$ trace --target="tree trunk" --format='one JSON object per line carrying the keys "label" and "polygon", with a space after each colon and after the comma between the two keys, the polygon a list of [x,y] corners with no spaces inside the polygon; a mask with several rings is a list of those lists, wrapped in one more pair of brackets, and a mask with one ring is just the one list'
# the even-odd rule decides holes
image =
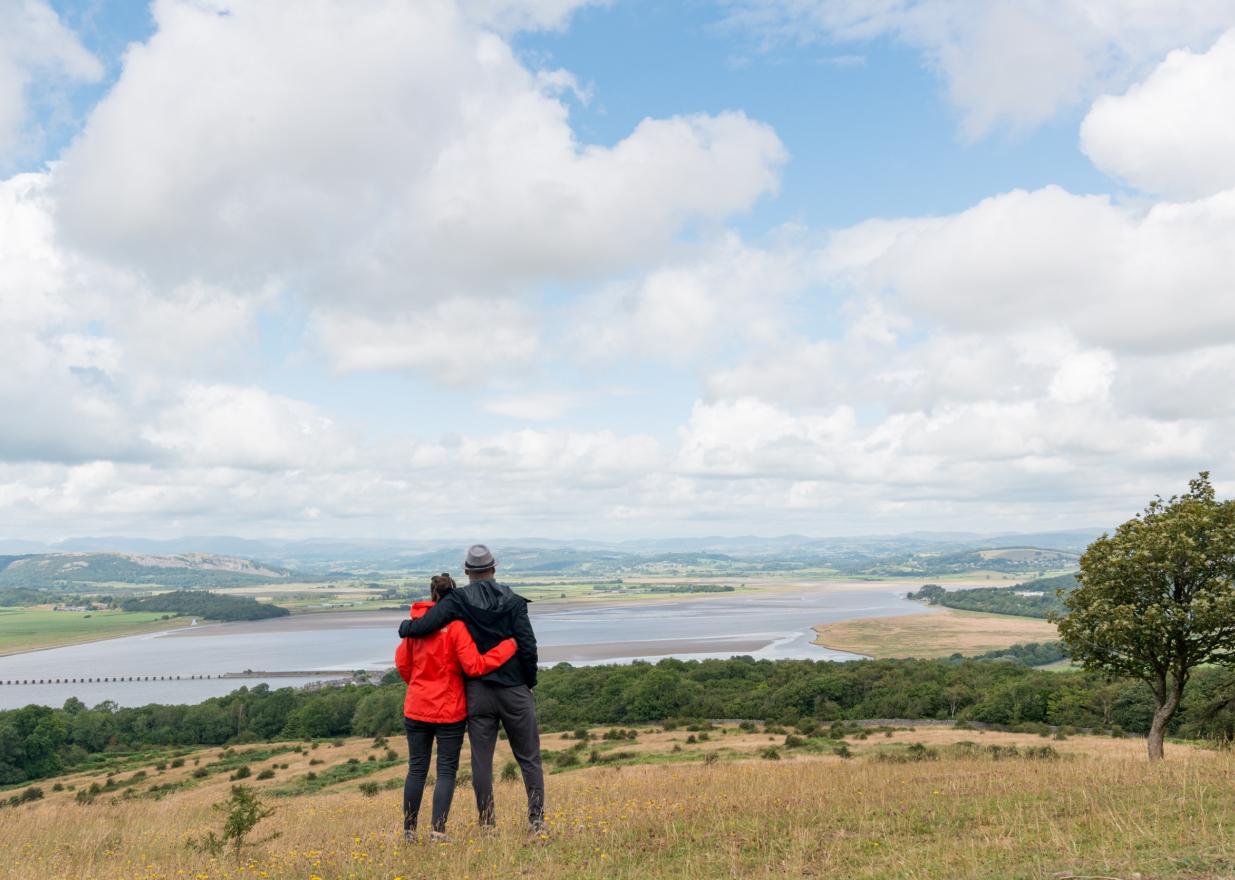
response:
{"label": "tree trunk", "polygon": [[1164,758],[1164,739],[1167,726],[1178,708],[1182,694],[1182,684],[1176,684],[1165,696],[1165,700],[1160,700],[1154,713],[1148,737],[1148,756],[1151,761],[1160,760]]}
{"label": "tree trunk", "polygon": [[1148,736],[1148,756],[1151,761],[1160,760],[1164,758],[1164,738],[1167,724],[1170,720],[1169,716],[1164,713],[1161,707],[1154,714]]}

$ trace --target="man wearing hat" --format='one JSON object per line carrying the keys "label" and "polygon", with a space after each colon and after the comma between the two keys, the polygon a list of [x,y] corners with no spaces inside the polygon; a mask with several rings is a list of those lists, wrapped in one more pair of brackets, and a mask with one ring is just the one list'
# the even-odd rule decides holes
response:
{"label": "man wearing hat", "polygon": [[495,671],[465,682],[473,785],[482,827],[495,824],[492,765],[500,721],[522,773],[528,800],[528,820],[532,832],[544,831],[544,786],[537,720],[532,692],[537,680],[537,645],[527,612],[528,601],[495,580],[496,561],[487,546],[478,543],[468,549],[464,565],[470,583],[451,592],[419,619],[406,619],[399,625],[399,638],[422,638],[457,620],[462,620],[482,654],[510,636],[518,644],[515,656]]}

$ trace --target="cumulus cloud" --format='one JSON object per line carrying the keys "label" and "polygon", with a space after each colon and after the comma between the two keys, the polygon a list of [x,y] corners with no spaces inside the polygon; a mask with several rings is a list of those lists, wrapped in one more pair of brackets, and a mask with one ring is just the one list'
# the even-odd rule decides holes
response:
{"label": "cumulus cloud", "polygon": [[[606,536],[687,531],[854,531],[955,525],[988,529],[1108,523],[1199,469],[1235,470],[1235,407],[1225,389],[1235,365],[1235,186],[1226,180],[1225,121],[1201,116],[1221,103],[1230,36],[1205,52],[1163,53],[1214,31],[1223,4],[1166,5],[1140,2],[963,4],[947,1],[744,3],[730,7],[767,35],[790,26],[846,42],[891,35],[920,48],[946,79],[971,133],[1033,124],[1160,61],[1141,85],[1094,104],[1082,142],[1100,168],[1174,201],[1129,203],[1052,188],[1002,193],[951,215],[876,219],[834,232],[786,230],[744,240],[724,224],[775,188],[785,150],[773,131],[738,111],[645,120],[608,146],[584,144],[572,129],[565,92],[585,93],[568,72],[529,69],[506,40],[517,29],[562,27],[582,0],[494,0],[315,4],[296,13],[252,0],[158,0],[155,36],[129,51],[120,77],[60,164],[0,183],[0,407],[23,416],[0,424],[0,527],[10,532],[133,531],[444,535],[476,526],[476,498],[492,531]],[[448,385],[476,414],[454,432],[439,419],[363,435],[325,382],[298,400],[288,376],[302,359],[345,373],[414,370],[406,388]],[[632,382],[648,402],[594,429],[604,385]],[[266,347],[263,332],[278,312],[295,314],[274,330],[298,338]],[[1167,133],[1154,120],[1176,105],[1188,109]],[[1185,174],[1168,167],[1171,150],[1189,156]]]}
{"label": "cumulus cloud", "polygon": [[158,438],[188,452],[196,430],[211,434],[202,449],[211,460],[228,450],[227,464],[191,464],[191,456],[154,463],[101,461],[77,464],[15,465],[0,461],[0,527],[12,534],[81,532],[106,521],[109,529],[157,534],[192,534],[217,527],[232,532],[297,535],[328,533],[343,536],[401,535],[431,537],[475,532],[479,521],[472,501],[484,506],[483,526],[515,535],[542,527],[573,534],[591,530],[579,517],[601,524],[643,507],[657,473],[663,472],[664,455],[658,442],[648,436],[595,432],[527,430],[396,443],[339,463],[325,462],[317,451],[305,450],[306,437],[286,436],[284,427],[257,439],[233,437],[233,428],[249,431],[253,425],[230,422],[219,404],[270,413],[292,411],[293,421],[313,433],[323,428],[312,411],[252,389],[198,388],[186,396],[183,435],[177,426]]}
{"label": "cumulus cloud", "polygon": [[[1225,122],[1205,120],[1160,129],[1151,108],[1173,92],[1184,107],[1199,108],[1214,100],[1214,54],[1224,51],[1226,38],[1207,55],[1175,54],[1123,98],[1098,102],[1086,127],[1115,139],[1116,122],[1128,125],[1102,161],[1139,155],[1139,186],[1194,196],[1192,200],[1123,204],[1104,196],[1078,196],[1057,187],[1005,193],[946,216],[873,220],[831,233],[817,252],[797,259],[815,268],[814,287],[846,300],[823,337],[799,332],[778,343],[755,344],[734,364],[715,367],[681,434],[675,466],[681,490],[723,510],[722,486],[751,504],[779,502],[781,511],[840,509],[920,521],[927,512],[1007,523],[1020,509],[1059,514],[1082,508],[1120,518],[1134,499],[1170,490],[1202,467],[1224,472],[1235,465],[1228,437],[1235,428],[1235,412],[1224,389],[1233,367],[1235,252],[1225,244],[1235,236],[1235,191],[1221,178],[1219,149],[1184,185],[1150,185],[1174,138],[1208,145]],[[1153,128],[1140,155],[1138,134]]]}
{"label": "cumulus cloud", "polygon": [[811,277],[811,267],[805,263],[803,250],[793,245],[765,248],[748,245],[732,233],[668,260],[664,264],[635,279],[609,283],[583,299],[574,310],[573,325],[579,355],[588,360],[610,360],[634,354],[668,362],[683,362],[727,346],[732,342],[776,338],[783,330],[781,312],[787,300],[805,287]]}
{"label": "cumulus cloud", "polygon": [[997,128],[1025,129],[1043,123],[1063,108],[1076,105],[1102,92],[1122,87],[1170,50],[1197,43],[1207,43],[1232,24],[1235,16],[1228,0],[1092,0],[1083,4],[1068,0],[1002,0],[978,4],[964,0],[892,0],[876,3],[859,0],[729,0],[727,20],[731,26],[753,32],[768,45],[824,40],[844,43],[890,37],[921,51],[926,64],[944,78],[949,98],[961,113],[963,130],[969,137],[980,137]]}
{"label": "cumulus cloud", "polygon": [[516,374],[529,368],[540,357],[540,329],[538,315],[516,301],[456,298],[412,311],[400,310],[381,319],[335,307],[321,307],[312,314],[312,328],[321,349],[338,372],[374,371],[414,369],[444,383],[455,385],[480,384],[487,376]]}
{"label": "cumulus cloud", "polygon": [[4,344],[0,346],[0,408],[9,415],[0,422],[0,458],[11,460],[81,460],[96,457],[126,458],[136,454],[139,444],[126,414],[125,392],[113,382],[119,355],[109,339],[85,331],[84,327],[101,313],[101,302],[87,294],[71,295],[78,266],[55,246],[44,175],[28,174],[0,181],[0,325],[4,330]]}
{"label": "cumulus cloud", "polygon": [[11,0],[0,5],[0,170],[10,165],[14,154],[28,153],[38,138],[38,127],[30,121],[30,105],[36,83],[39,98],[51,99],[74,83],[96,82],[104,74],[101,64],[61,22],[56,12],[44,0]]}
{"label": "cumulus cloud", "polygon": [[1235,187],[1235,29],[1228,31],[1206,53],[1181,49],[1171,52],[1146,79],[1122,94],[1099,97],[1081,127],[1081,149],[1102,169],[1144,191],[1173,198],[1197,198]]}
{"label": "cumulus cloud", "polygon": [[571,392],[535,392],[531,393],[502,395],[486,401],[483,405],[484,411],[524,421],[552,421],[560,418],[579,401],[579,395]]}
{"label": "cumulus cloud", "polygon": [[582,7],[607,5],[610,0],[463,0],[463,9],[469,17],[483,25],[504,33],[526,30],[556,30],[564,27],[573,13]]}
{"label": "cumulus cloud", "polygon": [[270,470],[295,470],[308,467],[346,469],[355,448],[329,418],[308,404],[256,388],[215,385],[191,385],[181,390],[175,403],[163,409],[153,424],[144,430],[145,438],[156,448],[167,451],[185,463],[201,467],[218,466],[243,469]]}
{"label": "cumulus cloud", "polygon": [[[208,4],[162,0],[153,8],[158,30],[147,43],[129,48],[119,81],[93,112],[56,173],[62,223],[74,242],[164,279],[257,285],[279,277],[318,301],[356,309],[513,292],[529,281],[592,276],[653,258],[685,224],[721,221],[775,188],[784,149],[771,129],[736,112],[645,120],[611,148],[578,142],[558,94],[561,77],[541,77],[520,63],[505,40],[477,26],[451,2],[320,3],[305,9],[241,0]],[[501,3],[492,9],[564,10],[575,4]]]}
{"label": "cumulus cloud", "polygon": [[1190,203],[1160,203],[1146,210],[1116,204],[1106,196],[1077,196],[1054,186],[1032,192],[1015,191],[988,199],[959,214],[910,222],[863,224],[835,235],[826,258],[850,288],[875,292],[891,288],[917,313],[971,332],[1066,323],[1085,342],[1120,349],[1168,351],[1224,341],[1235,332],[1235,251],[1225,245],[1235,233],[1235,189]]}

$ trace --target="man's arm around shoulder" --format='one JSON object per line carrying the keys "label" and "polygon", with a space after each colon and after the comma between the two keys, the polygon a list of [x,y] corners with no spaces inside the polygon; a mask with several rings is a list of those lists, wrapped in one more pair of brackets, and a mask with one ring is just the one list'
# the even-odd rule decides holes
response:
{"label": "man's arm around shoulder", "polygon": [[400,638],[421,638],[429,635],[444,627],[452,621],[460,618],[454,594],[449,594],[436,604],[423,616],[417,619],[406,619],[400,624],[399,632]]}

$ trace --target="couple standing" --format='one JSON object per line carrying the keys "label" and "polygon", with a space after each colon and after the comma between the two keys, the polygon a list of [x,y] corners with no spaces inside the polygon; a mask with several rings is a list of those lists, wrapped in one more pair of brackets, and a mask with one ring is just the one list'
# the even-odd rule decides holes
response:
{"label": "couple standing", "polygon": [[500,722],[521,770],[527,794],[529,828],[534,834],[544,831],[544,784],[533,692],[537,675],[537,647],[527,610],[527,601],[495,580],[496,561],[487,547],[478,544],[469,548],[464,565],[470,583],[458,589],[448,573],[432,577],[430,602],[415,602],[409,619],[400,624],[396,666],[408,686],[403,710],[409,748],[409,767],[404,790],[404,837],[415,840],[416,825],[434,740],[437,744],[437,775],[432,802],[431,841],[447,841],[445,826],[451,804],[465,727],[471,747],[472,780],[482,829],[495,826],[492,765]]}

